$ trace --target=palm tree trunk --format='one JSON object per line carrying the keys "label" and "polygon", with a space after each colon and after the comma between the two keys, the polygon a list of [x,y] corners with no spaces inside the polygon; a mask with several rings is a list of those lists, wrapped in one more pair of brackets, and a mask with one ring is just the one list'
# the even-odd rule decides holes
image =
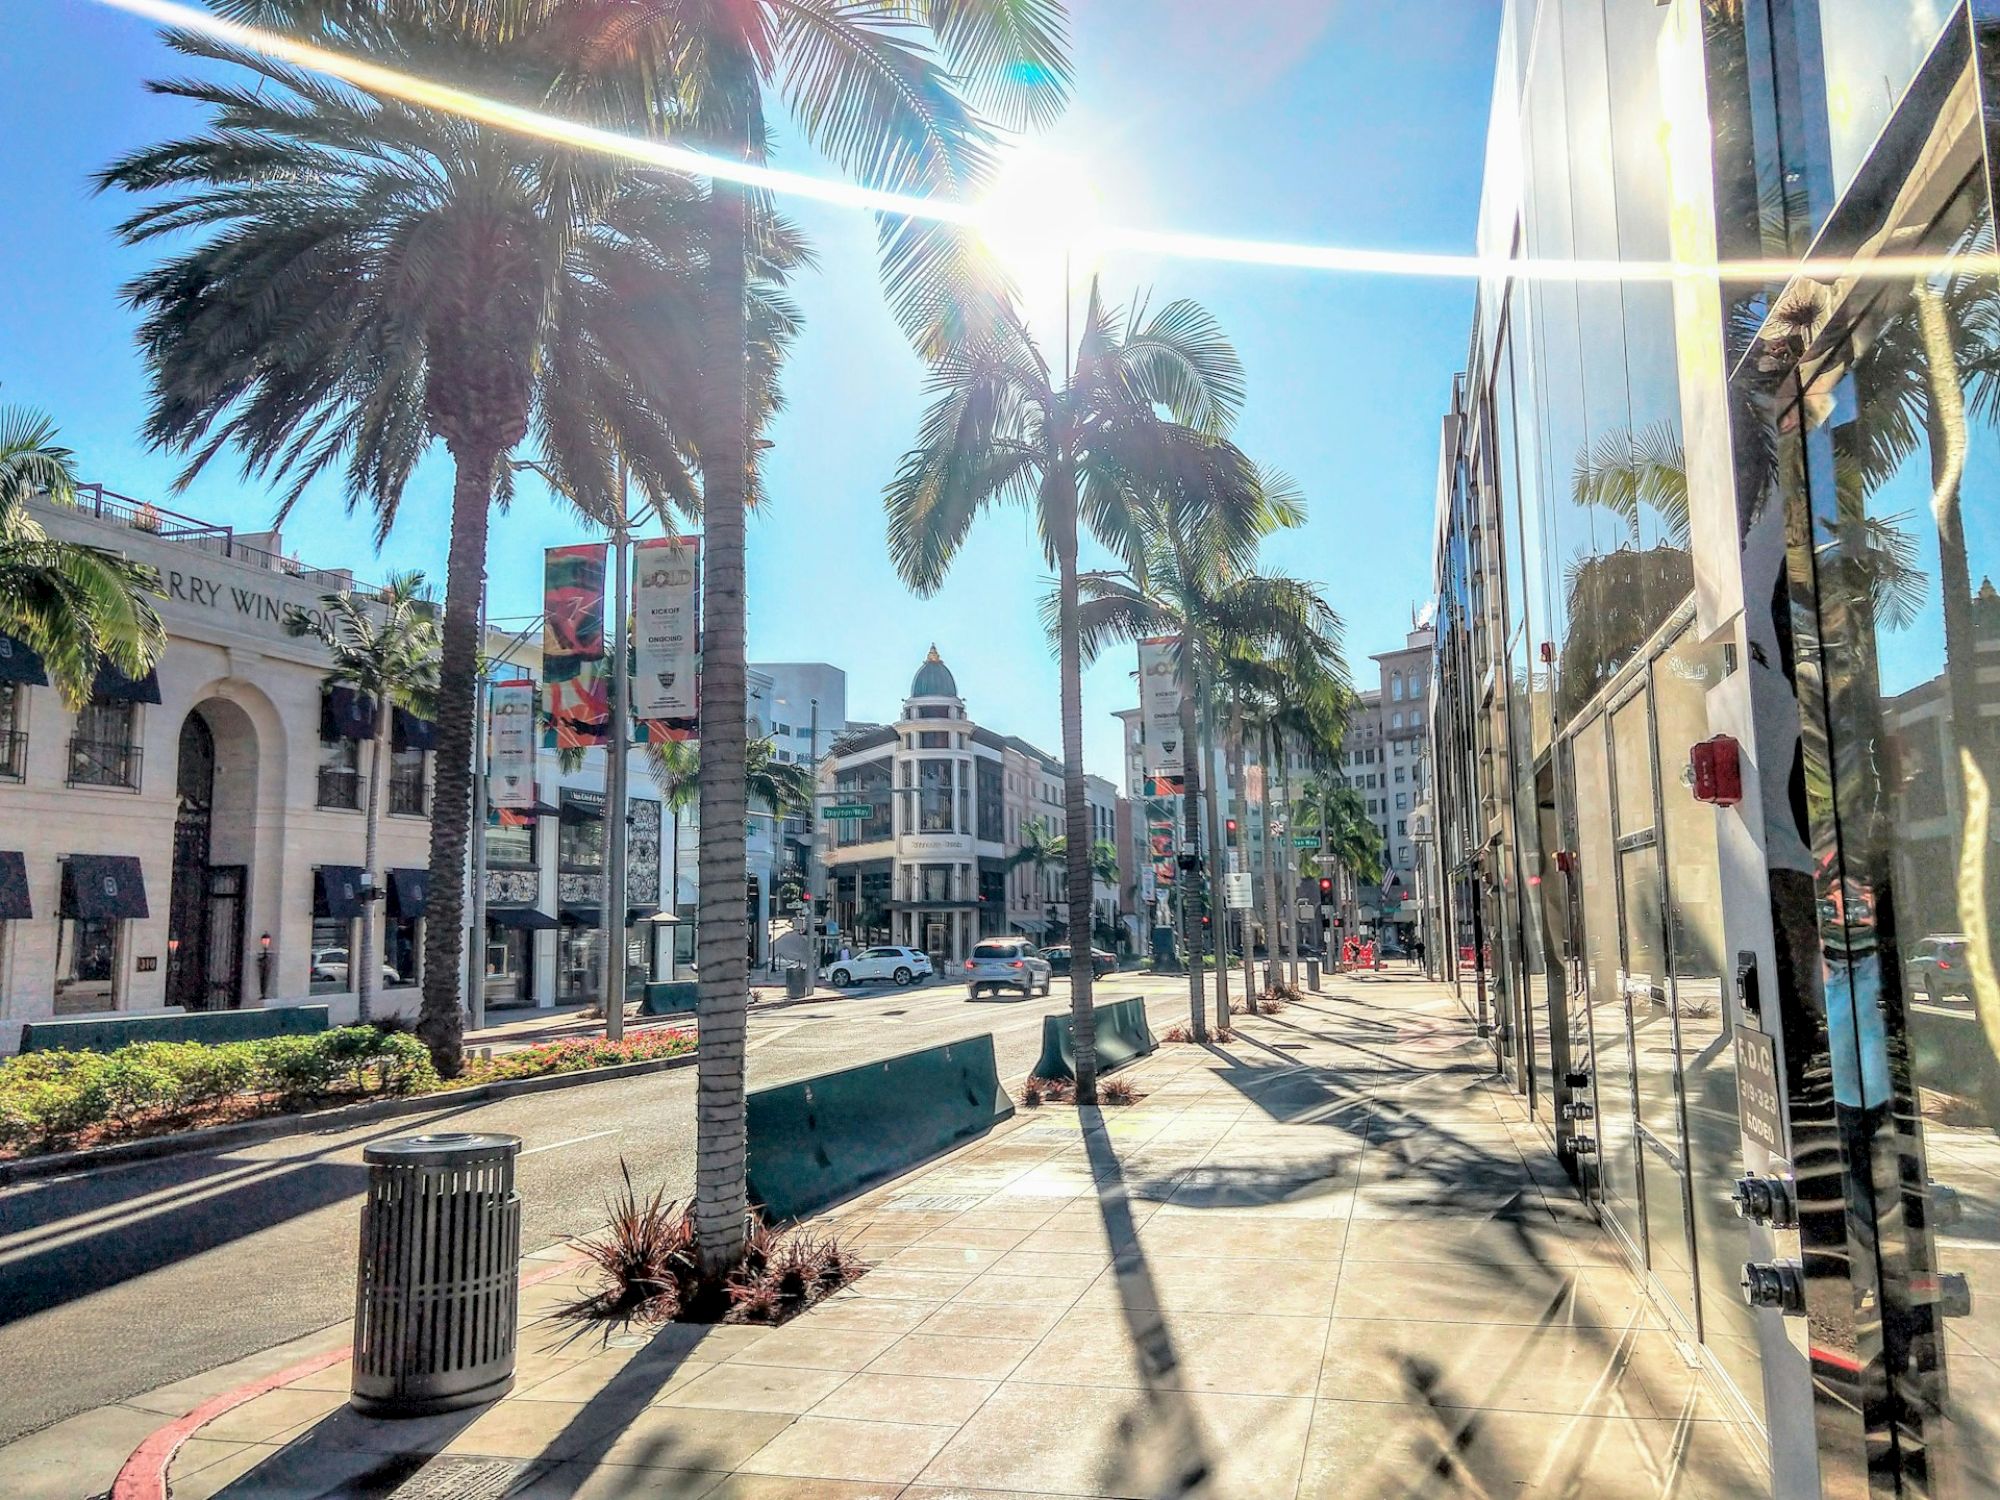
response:
{"label": "palm tree trunk", "polygon": [[714,233],[712,251],[716,290],[709,344],[717,363],[707,379],[713,401],[703,453],[705,568],[699,696],[701,838],[699,844],[697,1135],[695,1214],[700,1265],[705,1277],[720,1278],[740,1261],[746,1231],[747,1163],[745,1044],[748,999],[746,889],[747,752],[745,519],[750,443],[746,361],[746,204],[742,187],[716,179],[711,184]]}
{"label": "palm tree trunk", "polygon": [[[1946,669],[1954,741],[1984,770],[1986,730],[1979,715],[1975,620],[1960,496],[1967,453],[1964,392],[1958,374],[1949,313],[1939,292],[1920,280],[1914,292],[1925,349],[1925,364],[1930,398],[1925,404],[1925,423],[1933,492],[1931,506],[1938,535]],[[1953,757],[1946,773],[1953,781],[1961,779],[1957,759]]]}
{"label": "palm tree trunk", "polygon": [[387,693],[383,691],[376,706],[375,733],[370,749],[364,807],[364,878],[371,897],[362,906],[360,954],[350,954],[349,976],[356,976],[357,1020],[364,1024],[372,1020],[374,996],[382,969],[376,895],[382,890],[379,865],[380,775],[383,742],[391,731],[392,715]]}
{"label": "palm tree trunk", "polygon": [[501,445],[495,441],[454,448],[455,477],[438,684],[438,712],[420,1015],[417,1029],[441,1075],[455,1077],[462,1067],[463,922],[470,829],[472,747],[481,612],[491,491]]}
{"label": "palm tree trunk", "polygon": [[[1235,768],[1232,778],[1232,793],[1238,827],[1238,845],[1242,872],[1248,876],[1250,869],[1248,850],[1247,745],[1244,733],[1244,716],[1241,698],[1239,693],[1232,696],[1229,736]],[[1254,965],[1254,936],[1251,910],[1245,907],[1240,917],[1245,1001],[1249,1003],[1257,993]]]}
{"label": "palm tree trunk", "polygon": [[1263,783],[1259,814],[1264,844],[1263,879],[1266,920],[1266,986],[1274,989],[1282,971],[1281,917],[1278,900],[1279,881],[1278,874],[1279,852],[1276,846],[1272,805],[1277,783],[1272,760],[1273,733],[1268,722],[1260,726],[1259,741]]}
{"label": "palm tree trunk", "polygon": [[1072,1030],[1076,1102],[1084,1106],[1097,1104],[1091,941],[1093,894],[1091,859],[1092,843],[1084,777],[1078,589],[1076,479],[1074,469],[1064,462],[1051,468],[1049,483],[1054,536],[1059,564],[1059,664],[1067,847],[1066,851]]}
{"label": "palm tree trunk", "polygon": [[[1200,771],[1192,687],[1192,641],[1184,637],[1182,649],[1182,693],[1180,717],[1183,770],[1182,812],[1185,844],[1190,850],[1200,846]],[[1175,871],[1184,921],[1183,940],[1188,962],[1191,1028],[1195,1041],[1207,1041],[1200,914],[1200,880],[1196,874],[1181,867],[1177,861]]]}
{"label": "palm tree trunk", "polygon": [[[1227,852],[1223,832],[1219,790],[1211,777],[1205,794],[1209,856],[1207,876],[1211,936],[1216,953],[1216,1023],[1218,1028],[1227,1028],[1229,1011],[1229,966],[1227,937],[1229,918],[1224,889]],[[1204,693],[1198,700],[1201,735],[1199,753],[1205,771],[1214,765],[1214,740],[1213,707]]]}

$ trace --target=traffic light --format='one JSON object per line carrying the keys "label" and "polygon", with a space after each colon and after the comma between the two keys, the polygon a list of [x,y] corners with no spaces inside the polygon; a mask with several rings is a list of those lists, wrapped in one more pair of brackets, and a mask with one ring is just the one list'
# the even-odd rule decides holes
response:
{"label": "traffic light", "polygon": [[1333,883],[1330,877],[1321,877],[1318,882],[1320,895],[1323,900],[1332,896],[1333,889]]}
{"label": "traffic light", "polygon": [[1232,845],[1236,841],[1238,830],[1237,819],[1231,818],[1226,820],[1226,831],[1227,839]]}

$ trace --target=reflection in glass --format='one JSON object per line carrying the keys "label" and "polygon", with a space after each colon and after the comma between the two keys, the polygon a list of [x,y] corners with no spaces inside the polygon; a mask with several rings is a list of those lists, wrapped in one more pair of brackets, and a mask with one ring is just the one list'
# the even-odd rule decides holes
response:
{"label": "reflection in glass", "polygon": [[1583,907],[1583,959],[1589,1030],[1597,1089],[1598,1160],[1606,1210],[1636,1251],[1643,1251],[1643,1235],[1638,1216],[1637,1147],[1633,1128],[1632,1059],[1625,1007],[1612,830],[1608,816],[1610,806],[1605,722],[1596,717],[1576,733],[1572,753],[1577,779],[1578,848]]}
{"label": "reflection in glass", "polygon": [[1949,0],[1819,0],[1829,131],[1835,192],[1844,191],[1940,32],[1951,7]]}

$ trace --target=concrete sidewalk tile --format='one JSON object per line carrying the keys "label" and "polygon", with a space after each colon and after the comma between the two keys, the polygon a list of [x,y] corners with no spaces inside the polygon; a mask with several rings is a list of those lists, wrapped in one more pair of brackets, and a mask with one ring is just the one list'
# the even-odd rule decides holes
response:
{"label": "concrete sidewalk tile", "polygon": [[[617,1402],[601,1395],[587,1402],[529,1401],[503,1400],[489,1407],[439,1449],[444,1454],[555,1461],[576,1457],[644,1411],[644,1393]],[[427,1446],[412,1442],[395,1451],[432,1451]],[[384,1427],[410,1427],[411,1423],[382,1423]]]}
{"label": "concrete sidewalk tile", "polygon": [[1058,1289],[1038,1300],[997,1303],[961,1300],[945,1305],[919,1326],[918,1333],[930,1335],[1040,1339],[1062,1319],[1082,1289],[1076,1285],[1058,1284]]}
{"label": "concrete sidewalk tile", "polygon": [[1074,1309],[1036,1348],[1033,1360],[1014,1377],[1020,1381],[1129,1388],[1150,1386],[1180,1390],[1295,1397],[1310,1396],[1316,1391],[1329,1321],[1323,1317],[1252,1316],[1183,1313],[1140,1306],[1132,1308],[1093,1306]]}
{"label": "concrete sidewalk tile", "polygon": [[1581,1263],[1575,1242],[1552,1221],[1535,1215],[1502,1219],[1437,1215],[1419,1222],[1387,1219],[1355,1219],[1350,1225],[1344,1254],[1350,1261],[1392,1261],[1400,1263],[1543,1265],[1552,1268],[1571,1268]]}
{"label": "concrete sidewalk tile", "polygon": [[1273,1262],[1249,1259],[1180,1257],[1139,1260],[1098,1279],[1077,1302],[1079,1309],[1143,1305],[1186,1313],[1303,1315],[1322,1318],[1331,1316],[1340,1273],[1336,1262],[1295,1262],[1274,1273]]}
{"label": "concrete sidewalk tile", "polygon": [[1455,1265],[1400,1265],[1391,1261],[1350,1261],[1345,1264],[1333,1311],[1338,1317],[1436,1321],[1452,1323],[1567,1324],[1582,1321],[1602,1322],[1586,1305],[1581,1288],[1581,1274],[1573,1267],[1468,1262]]}
{"label": "concrete sidewalk tile", "polygon": [[927,1240],[899,1252],[882,1263],[881,1269],[890,1271],[975,1272],[986,1270],[1001,1258],[1012,1246],[996,1248],[937,1243]]}
{"label": "concrete sidewalk tile", "polygon": [[[1148,1259],[1212,1258],[1219,1257],[1248,1260],[1271,1260],[1318,1265],[1337,1264],[1350,1237],[1350,1221],[1344,1218],[1312,1219],[1281,1216],[1231,1216],[1215,1219],[1182,1213],[1153,1218],[1138,1230],[1138,1246]],[[1267,1268],[1260,1274],[1274,1274]]]}
{"label": "concrete sidewalk tile", "polygon": [[732,1363],[712,1367],[693,1379],[676,1385],[653,1401],[656,1406],[684,1407],[733,1412],[804,1413],[848,1379],[845,1371]]}
{"label": "concrete sidewalk tile", "polygon": [[914,1479],[952,1436],[952,1429],[932,1425],[807,1416],[799,1418],[740,1464],[742,1472],[806,1478],[907,1483]]}
{"label": "concrete sidewalk tile", "polygon": [[1036,1348],[1036,1340],[1020,1339],[914,1334],[904,1337],[866,1367],[865,1373],[879,1373],[990,1379],[1004,1379]]}
{"label": "concrete sidewalk tile", "polygon": [[956,1427],[968,1419],[998,1386],[997,1381],[862,1372],[852,1376],[810,1410],[812,1415],[876,1421],[892,1421]]}
{"label": "concrete sidewalk tile", "polygon": [[274,1446],[258,1444],[210,1442],[196,1437],[183,1444],[170,1470],[170,1492],[174,1500],[209,1500],[224,1493],[230,1486],[274,1457],[279,1450]]}
{"label": "concrete sidewalk tile", "polygon": [[873,1268],[851,1288],[856,1294],[881,1299],[943,1301],[954,1295],[974,1278],[974,1271],[941,1271],[884,1267]]}
{"label": "concrete sidewalk tile", "polygon": [[1105,1264],[1086,1271],[1073,1271],[1060,1275],[1019,1275],[994,1271],[974,1280],[953,1299],[953,1305],[970,1306],[1065,1305],[1073,1301],[1091,1285],[1109,1264],[1108,1258]]}
{"label": "concrete sidewalk tile", "polygon": [[907,1491],[900,1481],[876,1482],[821,1479],[806,1479],[758,1474],[741,1473],[729,1477],[703,1500],[896,1500]]}
{"label": "concrete sidewalk tile", "polygon": [[671,1468],[568,1462],[549,1467],[509,1493],[508,1500],[707,1500],[729,1476],[726,1472],[677,1470]]}
{"label": "concrete sidewalk tile", "polygon": [[[511,1400],[579,1402],[591,1400],[635,1363],[635,1356],[626,1351],[612,1350],[574,1365],[533,1385],[517,1384]],[[649,1399],[656,1401],[718,1365],[711,1361],[688,1361],[675,1364],[659,1361],[660,1373],[647,1379],[644,1388]]]}
{"label": "concrete sidewalk tile", "polygon": [[928,1233],[917,1243],[923,1246],[945,1246],[959,1248],[972,1248],[1005,1252],[1011,1251],[1033,1231],[1029,1226],[995,1227],[948,1224]]}
{"label": "concrete sidewalk tile", "polygon": [[711,1410],[655,1406],[644,1410],[577,1456],[606,1465],[634,1465],[652,1469],[673,1469],[730,1473],[741,1467],[744,1460],[796,1420],[788,1413],[735,1412],[724,1417]]}
{"label": "concrete sidewalk tile", "polygon": [[814,1306],[804,1317],[813,1326],[831,1328],[911,1330],[923,1321],[941,1303],[872,1297],[862,1294],[835,1296]]}
{"label": "concrete sidewalk tile", "polygon": [[214,1418],[200,1430],[203,1437],[215,1440],[281,1444],[299,1430],[315,1424],[321,1418],[346,1405],[347,1392],[299,1388],[294,1386],[270,1390]]}
{"label": "concrete sidewalk tile", "polygon": [[1293,1493],[1305,1447],[1312,1403],[1301,1400],[1134,1391],[1107,1400],[1104,1392],[1067,1387],[1010,1385],[995,1394],[922,1472],[912,1495],[1060,1494],[1142,1497],[1189,1494],[1235,1497],[1288,1497]]}
{"label": "concrete sidewalk tile", "polygon": [[840,1328],[816,1326],[809,1321],[796,1321],[775,1329],[744,1353],[733,1357],[730,1363],[853,1372],[861,1369],[904,1336],[896,1328]]}
{"label": "concrete sidewalk tile", "polygon": [[298,1389],[347,1392],[352,1388],[352,1360],[349,1356],[291,1383],[291,1388]]}
{"label": "concrete sidewalk tile", "polygon": [[95,1495],[108,1490],[127,1456],[163,1422],[160,1414],[116,1404],[84,1412],[41,1429],[0,1448],[0,1493],[8,1500],[77,1500],[78,1495]]}

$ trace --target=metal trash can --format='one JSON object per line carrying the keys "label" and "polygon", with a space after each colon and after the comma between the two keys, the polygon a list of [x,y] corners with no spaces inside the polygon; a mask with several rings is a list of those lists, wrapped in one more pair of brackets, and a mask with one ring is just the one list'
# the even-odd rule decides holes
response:
{"label": "metal trash can", "polygon": [[811,990],[810,973],[804,966],[792,965],[785,970],[786,995],[788,999],[802,999],[807,997]]}
{"label": "metal trash can", "polygon": [[1321,966],[1319,958],[1308,958],[1307,964],[1308,989],[1315,994],[1321,991]]}
{"label": "metal trash can", "polygon": [[514,1190],[514,1161],[522,1142],[509,1134],[440,1133],[397,1139],[365,1147],[369,1177],[362,1211],[350,1406],[374,1417],[418,1417],[480,1404],[500,1398],[513,1385],[516,1353],[521,1202]]}

